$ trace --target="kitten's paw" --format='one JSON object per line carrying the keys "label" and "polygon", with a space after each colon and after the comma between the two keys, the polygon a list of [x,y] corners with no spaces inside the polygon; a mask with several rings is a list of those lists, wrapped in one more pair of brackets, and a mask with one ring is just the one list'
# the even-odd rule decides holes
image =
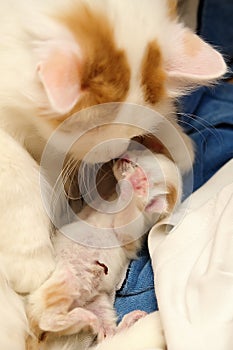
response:
{"label": "kitten's paw", "polygon": [[125,315],[120,323],[117,328],[117,332],[121,332],[123,330],[127,329],[132,326],[140,319],[146,316],[148,314],[144,311],[139,310],[135,310]]}

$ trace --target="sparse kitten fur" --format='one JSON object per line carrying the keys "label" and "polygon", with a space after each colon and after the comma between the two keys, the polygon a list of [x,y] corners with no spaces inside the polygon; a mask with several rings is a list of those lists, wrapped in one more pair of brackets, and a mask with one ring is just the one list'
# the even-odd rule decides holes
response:
{"label": "sparse kitten fur", "polygon": [[[156,117],[144,118],[143,113],[135,117],[135,124],[125,115],[123,121],[128,125],[122,125],[122,113],[108,114],[82,113],[70,129],[60,130],[60,138],[54,146],[60,152],[63,138],[71,132],[89,130],[72,149],[70,157],[76,161],[81,159],[98,144],[102,143],[104,147],[92,153],[91,163],[106,162],[119,156],[127,150],[130,139],[149,132],[161,140],[172,155],[173,160],[182,173],[189,171],[194,155],[192,143],[177,123],[174,102],[178,97],[195,86],[209,84],[225,74],[226,66],[222,57],[219,53],[178,22],[175,10],[176,0],[39,0],[5,0],[0,3],[1,20],[0,25],[0,145],[0,196],[0,240],[1,286],[8,284],[9,288],[1,288],[6,298],[14,299],[13,309],[6,303],[0,305],[3,313],[10,313],[11,317],[0,320],[0,330],[12,330],[12,319],[18,337],[13,337],[4,331],[0,338],[0,348],[7,350],[25,350],[23,339],[28,331],[24,313],[18,312],[22,305],[20,296],[8,292],[10,287],[14,292],[25,294],[31,293],[38,289],[52,273],[56,264],[53,244],[50,239],[52,231],[50,220],[43,205],[39,181],[39,163],[45,146],[52,133],[75,113],[92,106],[112,102],[126,102],[147,107],[158,112],[173,125],[183,143],[179,143],[169,128]],[[189,152],[188,158],[184,152],[184,144]],[[107,147],[110,140],[115,140],[111,147]],[[100,125],[96,128],[97,120]]]}

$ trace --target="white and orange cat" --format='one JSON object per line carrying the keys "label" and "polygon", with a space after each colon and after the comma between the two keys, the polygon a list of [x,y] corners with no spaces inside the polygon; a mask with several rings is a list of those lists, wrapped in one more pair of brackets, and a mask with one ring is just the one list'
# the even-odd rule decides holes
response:
{"label": "white and orange cat", "polygon": [[[5,0],[0,3],[1,20],[0,25],[0,181],[0,240],[1,294],[8,302],[1,305],[1,311],[9,316],[0,322],[0,347],[6,350],[17,349],[24,349],[24,338],[27,327],[20,297],[15,292],[25,294],[35,291],[48,277],[56,266],[53,248],[50,238],[51,232],[51,224],[43,206],[39,183],[39,164],[43,150],[52,132],[73,114],[88,107],[109,102],[127,102],[145,106],[157,111],[170,121],[175,127],[193,159],[192,143],[176,123],[174,100],[190,88],[200,84],[207,84],[223,75],[227,69],[222,57],[219,53],[178,22],[174,10],[175,0],[128,0],[122,1],[110,0],[22,0]],[[131,122],[127,126],[118,124],[122,121],[122,115],[97,115],[82,114],[75,125],[79,132],[90,130],[81,139],[78,147],[73,149],[72,158],[82,159],[87,152],[100,143],[113,139],[118,141],[111,147],[103,146],[101,150],[94,152],[93,162],[105,162],[124,153],[131,138],[150,131],[163,140],[173,156],[174,160],[183,173],[190,169],[190,163],[170,131],[156,118],[145,118],[142,128],[135,127]],[[143,119],[143,115],[135,117],[135,124]],[[13,327],[15,332],[13,337],[9,332]],[[96,128],[96,119],[102,124]],[[60,148],[60,142],[54,146]]]}
{"label": "white and orange cat", "polygon": [[[171,213],[180,202],[182,191],[182,183],[180,173],[175,163],[162,154],[157,154],[144,150],[131,150],[114,164],[113,171],[121,192],[115,203],[119,210],[107,213],[94,209],[91,203],[79,213],[79,220],[69,225],[55,234],[53,240],[56,256],[56,267],[54,271],[44,284],[27,298],[27,314],[30,322],[32,335],[27,340],[27,350],[48,349],[55,343],[64,342],[64,336],[78,334],[83,331],[88,331],[100,341],[130,326],[140,318],[145,316],[145,312],[137,310],[126,316],[117,328],[116,317],[113,305],[115,291],[130,260],[135,258],[144,235],[153,224]],[[81,347],[80,338],[73,342],[73,349]],[[69,238],[63,234],[69,234]],[[111,199],[115,199],[112,194]]]}

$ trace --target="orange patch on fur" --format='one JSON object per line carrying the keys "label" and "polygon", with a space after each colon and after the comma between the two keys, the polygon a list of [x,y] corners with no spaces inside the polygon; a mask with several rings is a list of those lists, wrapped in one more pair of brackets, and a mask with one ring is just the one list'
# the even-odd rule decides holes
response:
{"label": "orange patch on fur", "polygon": [[148,45],[143,61],[142,68],[142,79],[141,81],[144,93],[144,97],[147,102],[154,105],[160,101],[164,98],[166,94],[165,89],[165,85],[166,75],[164,70],[162,66],[162,57],[159,46],[155,40]]}
{"label": "orange patch on fur", "polygon": [[57,17],[58,21],[62,23],[65,27],[69,29],[77,41],[78,46],[80,47],[84,58],[81,70],[81,96],[78,102],[71,112],[63,116],[51,121],[55,126],[59,124],[71,115],[85,108],[95,105],[110,102],[121,102],[125,100],[129,89],[130,73],[130,69],[124,52],[115,46],[113,30],[104,14],[92,10],[87,6],[76,5],[71,8],[69,13],[64,14]]}
{"label": "orange patch on fur", "polygon": [[168,11],[169,16],[171,19],[175,19],[177,16],[177,0],[167,0],[168,6],[169,13]]}

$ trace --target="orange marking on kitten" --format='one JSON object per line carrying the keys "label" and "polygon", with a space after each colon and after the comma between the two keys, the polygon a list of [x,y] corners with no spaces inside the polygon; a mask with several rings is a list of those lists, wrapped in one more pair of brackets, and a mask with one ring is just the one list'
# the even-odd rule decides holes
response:
{"label": "orange marking on kitten", "polygon": [[177,17],[177,0],[167,0],[168,6],[168,14],[171,19],[176,19]]}
{"label": "orange marking on kitten", "polygon": [[153,105],[157,103],[162,100],[166,95],[165,86],[166,75],[163,69],[162,64],[162,57],[161,52],[159,46],[155,40],[148,45],[144,58],[142,68],[142,80],[141,82],[143,87],[144,93],[144,97],[145,101]]}
{"label": "orange marking on kitten", "polygon": [[70,11],[57,18],[59,22],[69,29],[77,41],[78,46],[82,49],[83,61],[80,68],[81,90],[82,93],[78,102],[70,112],[56,119],[49,121],[56,126],[73,114],[85,108],[95,105],[110,102],[123,102],[126,98],[129,89],[130,75],[130,68],[124,52],[116,47],[113,31],[107,19],[102,13],[94,12],[87,6],[82,6],[73,6]]}

